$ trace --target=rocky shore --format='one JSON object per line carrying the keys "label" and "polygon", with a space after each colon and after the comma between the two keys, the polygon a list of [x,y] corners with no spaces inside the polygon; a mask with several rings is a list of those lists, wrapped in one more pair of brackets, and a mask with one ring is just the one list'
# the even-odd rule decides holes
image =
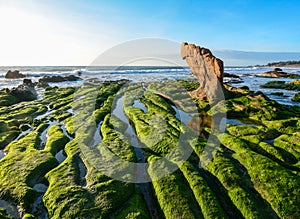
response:
{"label": "rocky shore", "polygon": [[[187,60],[198,79],[205,79],[206,83],[191,81],[172,81],[141,83],[129,83],[125,80],[100,82],[86,81],[80,89],[72,87],[61,88],[46,86],[43,98],[38,100],[28,92],[38,85],[26,80],[17,89],[1,90],[0,95],[0,148],[2,153],[0,160],[0,218],[10,218],[12,214],[20,218],[187,218],[299,218],[300,170],[300,107],[282,105],[270,99],[261,92],[253,92],[247,87],[236,88],[223,83],[224,76],[223,63],[207,49],[183,43],[182,57]],[[128,163],[147,163],[146,168],[130,174],[124,174]],[[209,88],[207,82],[213,77],[222,90],[224,98],[214,99],[219,91],[216,87]],[[176,169],[165,177],[159,178],[160,170],[168,171],[172,167]],[[123,162],[113,165],[112,158],[118,157]],[[58,78],[46,79],[37,83],[50,83]],[[133,183],[134,180],[150,179],[150,182]],[[208,98],[203,90],[206,86],[210,93]],[[156,161],[166,157],[161,163],[158,169]],[[199,65],[204,66],[209,71],[200,71]],[[287,86],[295,86],[299,83],[295,81]],[[190,152],[186,159],[182,159],[188,150]]]}

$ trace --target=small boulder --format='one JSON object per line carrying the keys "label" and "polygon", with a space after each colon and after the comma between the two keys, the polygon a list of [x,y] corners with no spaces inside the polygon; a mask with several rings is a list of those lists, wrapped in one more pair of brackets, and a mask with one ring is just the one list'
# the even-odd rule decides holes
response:
{"label": "small boulder", "polygon": [[35,85],[36,87],[41,88],[45,88],[49,87],[49,84],[48,83],[43,81],[38,81],[40,82],[36,82]]}
{"label": "small boulder", "polygon": [[280,68],[275,68],[274,71],[278,72],[282,72],[282,69]]}
{"label": "small boulder", "polygon": [[34,86],[34,82],[33,84],[31,79],[23,79],[23,85],[29,86],[32,87]]}
{"label": "small boulder", "polygon": [[21,126],[20,124],[20,129],[23,131],[29,130],[31,128],[30,125],[26,124],[22,124]]}
{"label": "small boulder", "polygon": [[292,101],[296,102],[300,102],[300,92],[297,92],[299,93],[294,94],[292,98]]}
{"label": "small boulder", "polygon": [[24,78],[27,76],[21,73],[17,70],[13,71],[9,70],[6,74],[5,77],[7,79],[11,79]]}
{"label": "small boulder", "polygon": [[232,78],[236,78],[241,79],[239,76],[234,74],[228,73],[225,72],[224,75],[224,77]]}
{"label": "small boulder", "polygon": [[8,91],[9,94],[17,98],[18,100],[18,102],[25,101],[29,101],[36,100],[37,98],[37,94],[33,86],[29,86],[22,84],[15,88],[13,88],[9,90]]}
{"label": "small boulder", "polygon": [[39,79],[39,82],[44,82],[49,83],[53,82],[55,83],[60,82],[71,81],[75,81],[80,80],[80,78],[76,76],[72,75],[68,75],[70,76],[45,76]]}

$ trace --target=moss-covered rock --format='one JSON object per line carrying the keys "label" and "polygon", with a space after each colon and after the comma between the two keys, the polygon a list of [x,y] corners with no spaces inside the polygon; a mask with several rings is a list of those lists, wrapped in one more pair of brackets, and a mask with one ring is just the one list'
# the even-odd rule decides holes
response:
{"label": "moss-covered rock", "polygon": [[57,165],[57,161],[49,152],[45,151],[40,151],[36,149],[39,146],[40,142],[39,138],[37,134],[33,132],[31,132],[19,140],[11,143],[7,147],[7,154],[0,162],[0,188],[0,197],[5,197],[10,199],[14,201],[24,208],[26,212],[30,212],[30,203],[32,203],[37,194],[32,188],[33,185],[39,182],[41,182],[45,174],[50,170]]}
{"label": "moss-covered rock", "polygon": [[[260,92],[255,93],[246,88],[235,88],[225,85],[225,94],[226,100],[213,106],[207,101],[192,100],[186,92],[196,88],[199,83],[182,81],[157,83],[131,84],[123,88],[121,94],[117,92],[126,81],[117,82],[87,83],[82,89],[47,87],[43,99],[0,107],[0,147],[4,153],[0,161],[0,199],[8,200],[23,208],[24,217],[33,218],[32,203],[43,194],[33,189],[34,184],[42,183],[48,186],[40,205],[44,206],[50,218],[149,218],[154,217],[152,209],[147,209],[146,201],[150,200],[161,218],[299,218],[298,204],[300,159],[299,141],[300,123],[300,109],[296,106],[284,106],[268,98]],[[136,188],[134,184],[120,181],[111,177],[125,170],[126,165],[111,165],[110,160],[111,155],[127,162],[141,162],[136,156],[127,131],[130,125],[135,129],[131,135],[136,133],[145,159],[149,164],[148,173],[151,179],[152,194],[145,199]],[[232,119],[227,126],[226,134],[218,134],[219,124],[211,125],[212,117],[226,113]],[[123,108],[128,124],[113,111],[119,98],[123,98]],[[190,120],[184,125],[178,117],[176,107],[190,115]],[[177,170],[158,180],[159,171],[171,166]],[[163,157],[173,158],[165,161],[159,169],[154,162]],[[192,154],[182,162],[180,152],[190,150]],[[55,157],[62,149],[65,159],[59,164]],[[100,142],[93,143],[96,130],[101,135]],[[200,122],[202,126],[197,129],[200,136],[187,127],[196,127]],[[8,217],[5,211],[0,209],[0,218]],[[145,109],[135,105],[136,100],[140,102]],[[132,176],[123,173],[125,180]],[[293,87],[299,83],[294,80]]]}
{"label": "moss-covered rock", "polygon": [[260,86],[263,88],[273,88],[278,89],[295,90],[300,90],[300,84],[297,82],[300,80],[295,80],[297,81],[287,83],[284,81],[271,81],[266,83],[266,84]]}
{"label": "moss-covered rock", "polygon": [[292,101],[296,102],[300,102],[300,92],[295,94],[294,94],[292,98]]}

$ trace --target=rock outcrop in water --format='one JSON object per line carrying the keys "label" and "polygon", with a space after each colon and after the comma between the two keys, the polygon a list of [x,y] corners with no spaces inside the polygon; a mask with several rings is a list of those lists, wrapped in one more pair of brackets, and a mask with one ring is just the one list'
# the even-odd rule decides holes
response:
{"label": "rock outcrop in water", "polygon": [[21,73],[17,70],[13,71],[9,70],[6,74],[5,77],[7,79],[11,79],[24,78],[27,76]]}
{"label": "rock outcrop in water", "polygon": [[31,101],[36,99],[37,98],[37,94],[33,86],[33,84],[31,85],[22,84],[15,88],[13,88],[9,90],[7,90],[7,93],[10,94],[15,97],[18,101],[18,102],[25,101]]}
{"label": "rock outcrop in water", "polygon": [[300,78],[300,75],[296,74],[283,72],[282,69],[278,68],[275,68],[274,70],[261,73],[262,74],[257,75],[258,77],[262,77],[279,78]]}
{"label": "rock outcrop in water", "polygon": [[41,83],[60,82],[71,81],[75,81],[80,80],[80,78],[76,76],[72,75],[67,75],[69,76],[45,76],[39,79],[40,84]]}
{"label": "rock outcrop in water", "polygon": [[22,84],[17,87],[16,87],[9,89],[8,88],[0,90],[0,107],[5,106],[10,106],[14,104],[18,103],[22,101],[31,101],[37,99],[37,95],[34,85],[31,81],[32,80],[25,80]]}
{"label": "rock outcrop in water", "polygon": [[224,65],[222,60],[215,57],[209,49],[191,44],[186,43],[182,43],[181,50],[181,54],[182,58],[186,60],[187,63],[191,69],[193,74],[197,77],[200,83],[200,87],[196,90],[189,93],[194,98],[202,99],[206,98],[209,99],[213,99],[217,97],[219,92],[223,90]]}

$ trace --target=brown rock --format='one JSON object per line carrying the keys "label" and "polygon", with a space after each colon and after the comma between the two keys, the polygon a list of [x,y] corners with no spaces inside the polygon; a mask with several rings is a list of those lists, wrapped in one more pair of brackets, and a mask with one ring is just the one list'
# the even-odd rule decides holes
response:
{"label": "brown rock", "polygon": [[194,45],[195,44],[182,43],[181,50],[181,54],[182,58],[186,60],[187,63],[191,69],[193,74],[197,77],[200,84],[199,88],[195,91],[191,91],[190,94],[193,98],[204,99],[206,98],[210,100],[217,98],[223,94],[223,86],[224,66],[223,61],[215,57],[209,49]]}
{"label": "brown rock", "polygon": [[10,79],[24,78],[27,76],[21,73],[17,70],[13,71],[10,70],[6,73],[5,78]]}
{"label": "brown rock", "polygon": [[259,77],[263,77],[278,78],[300,78],[300,75],[296,74],[283,72],[282,69],[278,68],[276,68],[272,71],[270,71],[264,72],[255,76]]}

